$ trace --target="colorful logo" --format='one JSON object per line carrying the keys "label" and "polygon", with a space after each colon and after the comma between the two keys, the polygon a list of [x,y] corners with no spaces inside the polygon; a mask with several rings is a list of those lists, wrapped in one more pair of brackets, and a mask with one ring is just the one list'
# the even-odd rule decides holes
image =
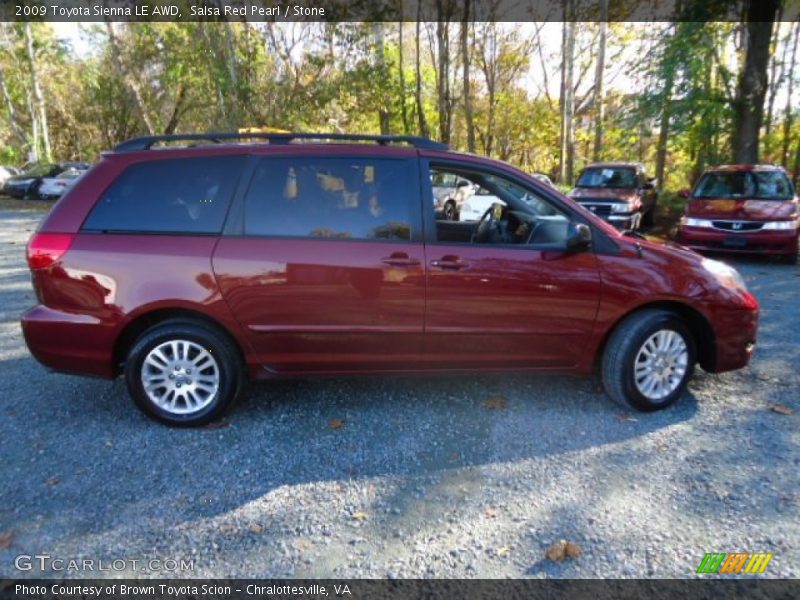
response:
{"label": "colorful logo", "polygon": [[773,556],[773,553],[706,553],[695,572],[706,574],[714,573],[725,574],[759,574],[764,572]]}

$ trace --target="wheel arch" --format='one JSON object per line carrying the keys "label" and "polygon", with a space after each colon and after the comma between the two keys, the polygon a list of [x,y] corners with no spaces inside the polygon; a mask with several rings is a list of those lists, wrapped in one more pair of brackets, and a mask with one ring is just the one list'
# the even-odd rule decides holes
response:
{"label": "wheel arch", "polygon": [[717,357],[716,342],[716,336],[710,322],[701,312],[689,305],[679,301],[663,300],[640,305],[622,314],[605,333],[595,355],[595,369],[599,368],[608,341],[613,332],[617,329],[620,323],[632,315],[647,309],[658,309],[668,311],[678,315],[687,325],[693,334],[696,350],[697,361],[704,370],[713,372]]}
{"label": "wheel arch", "polygon": [[170,307],[154,309],[140,314],[127,323],[117,337],[114,347],[113,356],[113,366],[115,374],[120,373],[128,352],[137,339],[146,331],[152,327],[168,320],[181,320],[198,322],[214,329],[229,339],[236,349],[242,366],[246,365],[244,348],[238,339],[218,320],[202,312],[184,307]]}

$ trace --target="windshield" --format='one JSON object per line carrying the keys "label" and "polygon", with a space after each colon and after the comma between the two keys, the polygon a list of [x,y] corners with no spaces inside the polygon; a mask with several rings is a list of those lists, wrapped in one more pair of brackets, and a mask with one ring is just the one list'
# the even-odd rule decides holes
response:
{"label": "windshield", "polygon": [[736,171],[730,172],[720,171],[705,173],[698,183],[693,195],[694,198],[748,198],[778,200],[787,200],[793,197],[793,189],[785,173],[778,171]]}
{"label": "windshield", "polygon": [[586,168],[582,173],[577,183],[577,187],[596,188],[633,188],[637,187],[636,171],[632,168],[602,167]]}
{"label": "windshield", "polygon": [[32,167],[23,174],[24,177],[39,177],[47,175],[52,169],[54,165],[48,164],[40,164]]}
{"label": "windshield", "polygon": [[74,179],[82,175],[84,171],[75,169],[68,169],[63,172],[56,177],[59,179]]}

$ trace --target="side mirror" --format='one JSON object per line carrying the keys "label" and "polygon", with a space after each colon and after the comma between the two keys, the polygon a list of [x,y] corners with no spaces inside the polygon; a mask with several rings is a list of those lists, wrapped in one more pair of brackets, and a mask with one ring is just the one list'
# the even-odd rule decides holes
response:
{"label": "side mirror", "polygon": [[572,252],[584,250],[590,246],[592,241],[592,232],[590,227],[587,224],[570,222],[567,227],[566,250]]}
{"label": "side mirror", "polygon": [[679,197],[688,199],[690,195],[690,190],[688,189],[681,189],[678,193]]}

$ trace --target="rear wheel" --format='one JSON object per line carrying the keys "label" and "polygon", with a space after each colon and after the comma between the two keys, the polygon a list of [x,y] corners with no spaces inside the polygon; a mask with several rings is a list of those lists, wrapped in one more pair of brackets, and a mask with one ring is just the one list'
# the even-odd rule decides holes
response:
{"label": "rear wheel", "polygon": [[655,411],[669,406],[683,394],[694,369],[695,359],[695,345],[691,332],[683,321],[673,313],[661,310],[647,309],[634,314],[625,319],[611,335],[603,355],[601,373],[604,387],[608,395],[616,401],[625,403],[640,411]]}
{"label": "rear wheel", "polygon": [[164,423],[175,426],[195,426],[207,423],[219,417],[234,402],[241,386],[242,370],[237,350],[226,336],[215,329],[195,321],[166,321],[147,330],[132,347],[125,364],[125,376],[129,391],[137,406],[150,416]]}

